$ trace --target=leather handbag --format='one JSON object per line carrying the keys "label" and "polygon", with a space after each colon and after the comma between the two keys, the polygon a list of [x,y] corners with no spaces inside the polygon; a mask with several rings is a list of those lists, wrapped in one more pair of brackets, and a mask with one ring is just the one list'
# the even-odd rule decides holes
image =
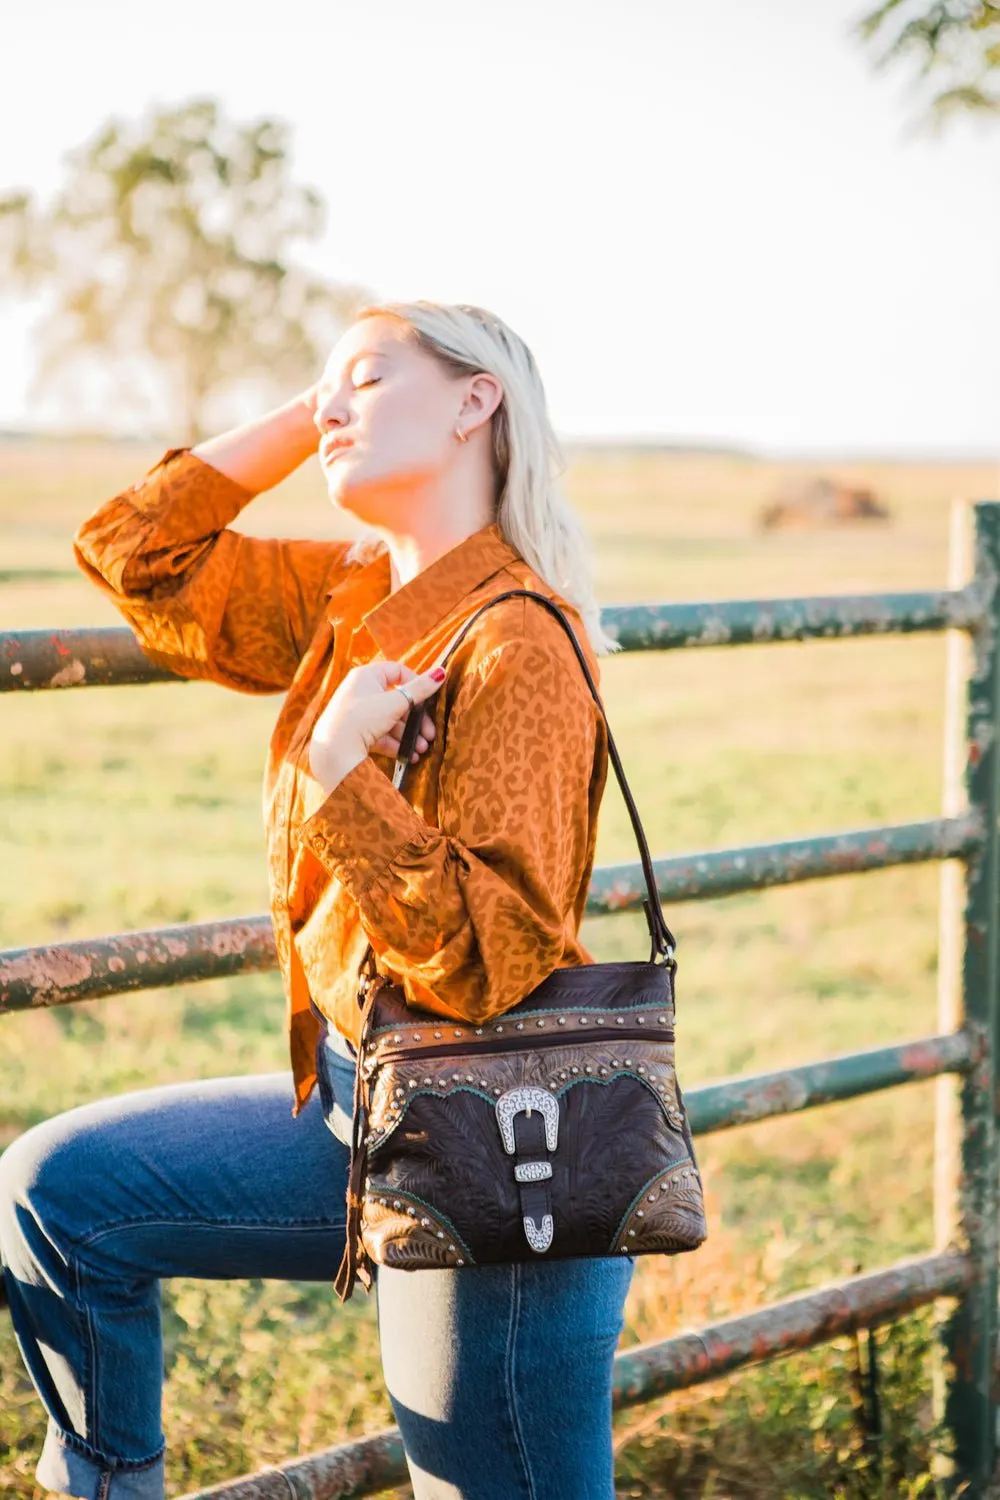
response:
{"label": "leather handbag", "polygon": [[[376,970],[370,944],[362,962],[358,997],[362,1012],[355,1083],[345,1251],[335,1285],[345,1302],[359,1279],[369,1289],[375,1264],[414,1269],[481,1266],[489,1263],[694,1251],[706,1238],[703,1189],[675,1065],[674,939],[663,916],[647,841],[608,725],[608,748],[638,843],[647,892],[643,905],[652,944],[650,959],[559,967],[512,1008],[483,1024],[445,1018],[407,1004],[402,988]],[[443,665],[484,610],[514,595],[535,598],[556,616],[568,634],[601,714],[608,720],[584,654],[564,611],[539,592],[517,588],[497,595],[472,614],[441,658]],[[401,785],[425,708],[418,703],[407,719],[393,781]]]}

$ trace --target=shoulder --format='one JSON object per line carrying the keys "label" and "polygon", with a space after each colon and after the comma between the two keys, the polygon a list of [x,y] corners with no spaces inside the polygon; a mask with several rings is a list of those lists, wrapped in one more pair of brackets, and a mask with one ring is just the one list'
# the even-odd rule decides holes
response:
{"label": "shoulder", "polygon": [[[599,666],[579,611],[521,561],[501,570],[466,603],[464,624],[472,621],[449,663],[449,674],[473,686],[524,683],[535,702],[549,702],[566,708],[588,704],[597,710],[577,650],[578,646],[597,688],[600,684]],[[514,597],[497,598],[516,590]],[[542,597],[526,597],[524,590]]]}

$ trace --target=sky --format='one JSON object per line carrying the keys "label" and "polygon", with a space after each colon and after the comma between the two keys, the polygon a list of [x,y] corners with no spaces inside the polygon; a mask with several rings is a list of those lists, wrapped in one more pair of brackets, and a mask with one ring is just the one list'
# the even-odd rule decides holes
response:
{"label": "sky", "polygon": [[[46,202],[62,179],[64,154],[108,120],[210,94],[236,119],[279,116],[292,126],[293,175],[329,201],[326,235],[300,251],[301,259],[330,277],[364,285],[380,297],[479,302],[497,312],[529,342],[542,372],[555,425],[564,437],[734,444],[770,454],[1000,456],[1000,128],[962,119],[938,138],[913,132],[921,101],[909,67],[880,73],[849,30],[868,5],[839,0],[737,0],[712,4],[686,0],[418,0],[300,0],[282,6],[253,0],[174,0],[157,10],[126,0],[34,0],[4,15],[4,88],[0,97],[0,192],[27,187]],[[96,383],[71,412],[27,394],[38,305],[0,299],[0,427],[122,426]]]}

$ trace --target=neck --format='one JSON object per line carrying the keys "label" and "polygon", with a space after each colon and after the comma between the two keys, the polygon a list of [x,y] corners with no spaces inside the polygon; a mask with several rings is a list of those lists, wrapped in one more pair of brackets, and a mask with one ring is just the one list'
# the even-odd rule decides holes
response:
{"label": "neck", "polygon": [[391,565],[391,587],[392,593],[409,582],[430,565],[477,531],[489,524],[493,517],[488,515],[478,524],[469,527],[436,532],[429,535],[413,535],[385,534]]}
{"label": "neck", "polygon": [[445,502],[415,507],[406,533],[381,530],[390,555],[392,593],[409,582],[432,563],[466,539],[495,520],[496,516],[492,495],[484,490],[471,505],[467,489],[463,495],[456,494],[446,497]]}

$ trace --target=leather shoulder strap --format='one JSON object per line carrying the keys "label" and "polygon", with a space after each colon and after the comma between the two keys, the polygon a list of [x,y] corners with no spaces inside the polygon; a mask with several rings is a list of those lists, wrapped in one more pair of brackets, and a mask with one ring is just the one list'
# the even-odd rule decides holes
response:
{"label": "leather shoulder strap", "polygon": [[[651,962],[672,960],[675,940],[664,919],[651,857],[635,801],[630,791],[602,701],[585,655],[571,624],[562,609],[546,596],[536,591],[524,589],[512,589],[494,596],[475,611],[456,634],[436,664],[445,665],[470,628],[485,611],[505,599],[522,596],[535,599],[557,618],[570,639],[592,694],[606,725],[609,754],[628,812],[638,846],[648,895],[643,904],[652,944]],[[402,737],[392,783],[399,788],[409,764],[413,746],[424,711],[423,705],[417,704],[410,714]]]}

